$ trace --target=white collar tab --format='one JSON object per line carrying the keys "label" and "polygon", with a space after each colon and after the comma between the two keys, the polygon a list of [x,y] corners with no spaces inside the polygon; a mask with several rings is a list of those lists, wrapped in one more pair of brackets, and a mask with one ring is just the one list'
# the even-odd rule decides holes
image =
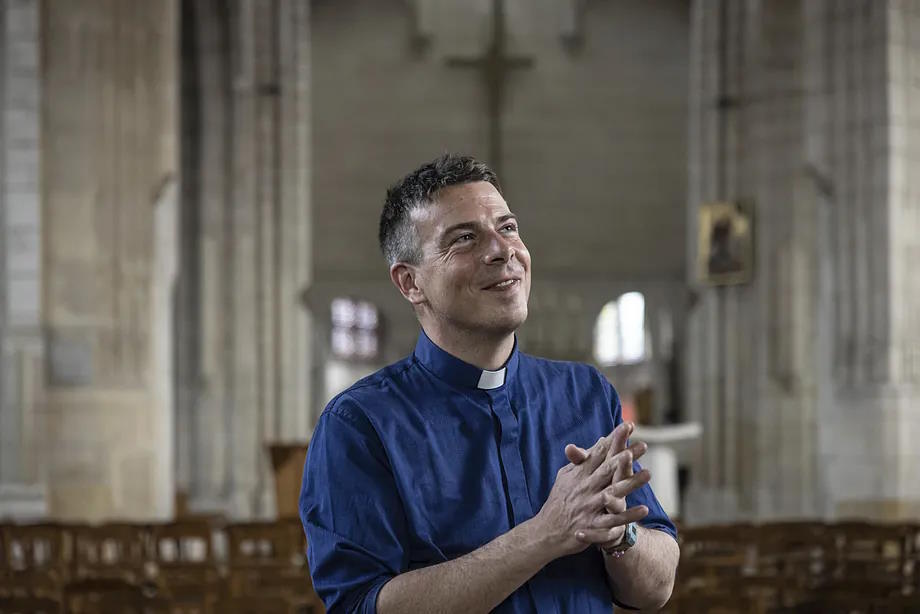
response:
{"label": "white collar tab", "polygon": [[496,371],[483,370],[480,377],[479,382],[477,387],[480,389],[489,390],[501,387],[505,381],[506,369],[504,367]]}

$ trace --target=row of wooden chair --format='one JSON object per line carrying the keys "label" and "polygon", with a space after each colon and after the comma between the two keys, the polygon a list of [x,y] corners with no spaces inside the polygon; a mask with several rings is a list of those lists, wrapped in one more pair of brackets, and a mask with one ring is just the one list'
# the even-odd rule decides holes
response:
{"label": "row of wooden chair", "polygon": [[680,532],[681,558],[674,594],[667,612],[769,612],[778,611],[871,613],[878,612],[920,612],[920,524],[879,524],[862,521],[824,523],[807,521],[682,528]]}
{"label": "row of wooden chair", "polygon": [[[246,599],[257,599],[262,605],[252,611],[306,612],[323,610],[313,590],[306,567],[304,534],[297,520],[271,522],[223,524],[215,521],[194,520],[157,524],[112,523],[95,525],[57,523],[0,525],[0,614],[24,608],[23,600],[50,600],[59,604],[61,612],[120,612],[194,614],[230,611],[247,613]],[[28,607],[41,609],[45,606],[35,602]]]}

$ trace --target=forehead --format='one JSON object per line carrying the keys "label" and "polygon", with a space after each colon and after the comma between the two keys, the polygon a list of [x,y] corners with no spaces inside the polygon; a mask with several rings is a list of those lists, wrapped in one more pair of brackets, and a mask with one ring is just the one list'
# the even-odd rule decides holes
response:
{"label": "forehead", "polygon": [[510,212],[506,201],[494,186],[487,182],[475,182],[449,186],[439,191],[435,196],[432,205],[415,211],[413,217],[422,236],[429,237],[455,224],[470,222],[487,221]]}

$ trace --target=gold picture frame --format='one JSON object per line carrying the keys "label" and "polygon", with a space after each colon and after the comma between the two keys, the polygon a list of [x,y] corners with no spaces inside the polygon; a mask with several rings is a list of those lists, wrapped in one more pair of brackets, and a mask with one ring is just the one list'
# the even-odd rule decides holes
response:
{"label": "gold picture frame", "polygon": [[753,275],[753,230],[752,217],[749,209],[736,202],[711,202],[702,204],[699,209],[698,256],[697,268],[699,282],[710,285],[732,285],[749,283]]}

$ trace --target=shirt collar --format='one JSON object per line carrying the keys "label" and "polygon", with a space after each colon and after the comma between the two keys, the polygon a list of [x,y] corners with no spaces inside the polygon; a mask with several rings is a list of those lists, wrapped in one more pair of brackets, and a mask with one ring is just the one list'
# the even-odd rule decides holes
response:
{"label": "shirt collar", "polygon": [[511,380],[516,373],[519,357],[516,335],[513,349],[509,358],[503,367],[495,371],[483,370],[460,359],[450,354],[432,342],[425,332],[421,331],[413,354],[420,363],[439,378],[459,387],[489,390],[500,388]]}

